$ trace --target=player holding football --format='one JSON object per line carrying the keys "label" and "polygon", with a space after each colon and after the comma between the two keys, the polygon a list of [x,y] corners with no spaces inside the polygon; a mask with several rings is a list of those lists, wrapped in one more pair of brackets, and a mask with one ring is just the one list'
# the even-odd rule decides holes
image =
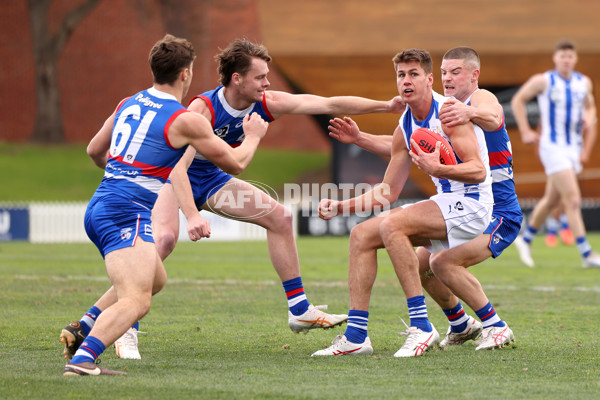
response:
{"label": "player holding football", "polygon": [[[209,223],[201,217],[198,210],[203,209],[231,218],[253,223],[265,228],[271,261],[283,285],[289,305],[288,323],[291,330],[296,333],[318,328],[329,328],[346,322],[347,315],[328,314],[310,304],[304,291],[294,236],[291,211],[259,189],[223,171],[191,147],[171,174],[180,178],[172,184],[166,184],[161,191],[153,211],[153,225],[157,249],[163,260],[174,250],[179,233],[179,211],[175,192],[180,200],[179,205],[188,221],[187,231],[191,240],[195,241],[210,235]],[[285,92],[268,90],[270,84],[268,77],[270,57],[265,47],[245,40],[235,40],[216,57],[221,86],[193,98],[188,109],[201,114],[210,121],[214,134],[233,147],[238,146],[245,138],[240,124],[245,115],[255,111],[268,123],[286,114],[362,114],[369,113],[400,112],[405,108],[399,96],[389,101],[378,101],[352,96],[341,96],[328,98],[305,94],[294,95]],[[117,353],[128,358],[140,358],[134,329],[117,341]],[[96,316],[116,298],[111,288],[87,314]],[[70,355],[80,339],[74,337],[73,329],[68,326],[63,333],[72,340],[64,339],[71,346],[65,349],[65,355]],[[241,207],[232,206],[230,202],[222,199],[259,198],[258,205],[247,202]],[[85,315],[79,323],[93,324],[93,320]]]}
{"label": "player holding football", "polygon": [[154,45],[150,53],[149,62],[153,76],[153,86],[122,101],[88,145],[87,152],[97,165],[105,168],[104,178],[89,203],[85,215],[85,227],[88,235],[98,248],[105,261],[107,272],[117,295],[117,301],[102,312],[72,358],[63,369],[63,375],[113,375],[125,373],[101,368],[95,362],[102,352],[138,320],[149,311],[152,295],[160,291],[166,282],[166,272],[153,242],[151,223],[151,211],[160,190],[174,167],[190,144],[206,157],[232,173],[239,173],[248,165],[267,129],[267,123],[256,114],[246,116],[243,123],[246,140],[240,147],[233,149],[215,136],[205,118],[187,111],[181,103],[189,88],[193,75],[192,71],[195,54],[192,44],[186,40],[167,35]]}
{"label": "player holding football", "polygon": [[[538,231],[544,223],[547,217],[559,203],[563,203],[569,226],[574,236],[576,245],[581,255],[583,268],[600,267],[600,254],[595,253],[587,240],[585,226],[581,212],[581,195],[576,175],[580,173],[584,163],[588,161],[595,141],[597,119],[591,79],[574,70],[577,60],[577,53],[573,43],[566,41],[557,43],[553,57],[554,70],[532,76],[518,91],[513,97],[511,103],[516,121],[524,144],[532,144],[539,141],[538,153],[547,177],[545,192],[542,198],[533,209],[523,236],[514,240],[522,262],[530,267],[534,266],[530,245]],[[536,97],[540,108],[541,134],[533,130],[528,123],[526,103]]]}
{"label": "player holding football", "polygon": [[[315,352],[312,356],[325,356],[347,354],[371,354],[373,350],[367,332],[370,296],[377,271],[377,249],[385,247],[389,255],[407,299],[410,322],[405,343],[393,356],[398,357],[410,357],[419,356],[439,343],[439,334],[429,321],[419,274],[419,260],[413,246],[426,246],[434,253],[461,245],[482,234],[490,221],[493,201],[487,151],[483,131],[469,122],[449,126],[440,120],[439,113],[445,109],[447,98],[433,92],[432,60],[427,50],[409,49],[398,53],[393,59],[397,77],[398,91],[408,106],[393,135],[390,161],[381,185],[361,196],[342,201],[323,199],[318,207],[321,218],[329,219],[344,212],[370,210],[390,204],[397,199],[408,177],[411,161],[430,175],[439,192],[428,200],[393,210],[370,219],[354,227],[350,235],[349,272],[350,308],[346,333],[335,338],[330,348]],[[420,127],[431,129],[449,139],[460,162],[456,165],[444,165],[440,163],[439,143],[435,152],[428,154],[417,148],[417,154],[408,151],[417,144],[411,138],[412,132]],[[335,120],[331,129],[353,136],[359,135],[358,126],[349,118]]]}
{"label": "player holding football", "polygon": [[[442,60],[441,73],[445,96],[451,97],[440,112],[440,120],[449,125],[464,123],[469,120],[483,129],[488,149],[490,166],[492,174],[492,191],[495,199],[491,221],[483,234],[467,243],[449,250],[440,251],[430,260],[430,252],[422,246],[417,249],[419,259],[422,285],[430,295],[442,308],[450,323],[446,336],[440,343],[441,347],[462,344],[468,340],[477,338],[483,332],[483,339],[477,349],[488,349],[504,346],[514,339],[513,331],[495,314],[488,315],[493,308],[477,279],[465,269],[491,257],[496,258],[513,242],[519,232],[523,217],[518,201],[513,181],[511,144],[504,122],[502,107],[493,93],[478,88],[478,79],[480,71],[480,60],[476,51],[468,47],[457,47],[446,52]],[[360,131],[357,136],[342,136],[345,132],[334,131],[331,135],[345,143],[359,143],[364,148],[385,157],[390,157],[390,136],[370,135]],[[477,314],[483,324],[466,314],[458,298],[464,300]]]}

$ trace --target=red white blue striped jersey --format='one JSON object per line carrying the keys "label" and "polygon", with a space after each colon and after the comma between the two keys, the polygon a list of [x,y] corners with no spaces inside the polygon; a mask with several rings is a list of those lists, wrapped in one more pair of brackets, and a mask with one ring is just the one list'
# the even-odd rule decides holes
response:
{"label": "red white blue striped jersey", "polygon": [[581,73],[574,71],[570,79],[566,81],[556,70],[544,72],[544,76],[547,82],[546,90],[537,96],[538,105],[540,109],[541,127],[540,145],[547,144],[554,144],[566,148],[571,148],[579,154],[582,143],[582,121],[585,98],[588,94],[588,88],[585,77]]}
{"label": "red white blue striped jersey", "polygon": [[[207,105],[211,113],[211,122],[214,133],[226,142],[233,147],[239,146],[243,141],[245,137],[243,130],[243,120],[245,116],[254,112],[258,113],[266,122],[272,122],[274,119],[267,107],[264,93],[262,102],[256,102],[252,104],[247,108],[243,110],[238,110],[231,107],[227,102],[224,95],[223,86],[220,86],[215,89],[196,96],[190,102],[198,98],[202,99]],[[214,164],[204,158],[200,153],[196,153],[193,161],[189,168],[193,171],[196,170],[202,170],[208,167],[217,168]]]}
{"label": "red white blue striped jersey", "polygon": [[116,112],[108,158],[104,176],[94,196],[102,196],[108,194],[115,194],[152,209],[161,188],[168,178],[173,168],[182,156],[188,146],[176,150],[171,146],[167,135],[170,125],[181,114],[188,110],[172,95],[150,88],[122,101]]}
{"label": "red white blue striped jersey", "polygon": [[[496,131],[489,131],[483,130],[486,143],[488,150],[490,168],[492,176],[492,189],[494,200],[494,213],[504,214],[507,213],[513,213],[517,215],[523,215],[518,201],[513,178],[513,164],[512,147],[503,116],[503,120],[501,125]],[[476,89],[464,103],[470,105],[471,96],[480,89]]]}
{"label": "red white blue striped jersey", "polygon": [[[432,180],[436,186],[438,194],[447,193],[463,194],[464,196],[473,198],[485,204],[493,204],[493,197],[491,187],[492,178],[489,167],[488,152],[483,132],[480,127],[474,125],[474,130],[478,142],[480,155],[486,170],[486,178],[484,182],[476,184],[470,184],[448,179],[442,179],[431,176]],[[410,150],[410,138],[414,130],[421,128],[427,128],[440,134],[451,144],[451,141],[443,131],[441,122],[439,119],[439,110],[443,104],[448,99],[432,90],[433,99],[430,111],[427,117],[422,121],[416,120],[412,113],[410,107],[407,107],[399,122],[408,149]],[[457,163],[463,162],[456,156]]]}

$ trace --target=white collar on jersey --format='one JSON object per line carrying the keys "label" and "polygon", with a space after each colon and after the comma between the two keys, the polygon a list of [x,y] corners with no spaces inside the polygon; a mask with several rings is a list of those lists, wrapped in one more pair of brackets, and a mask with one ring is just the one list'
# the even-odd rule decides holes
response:
{"label": "white collar on jersey", "polygon": [[226,99],[224,95],[224,89],[223,87],[217,92],[219,101],[225,110],[232,116],[238,118],[243,117],[252,111],[254,107],[255,103],[253,103],[247,108],[242,110],[238,110],[233,108],[228,104]]}
{"label": "white collar on jersey", "polygon": [[168,93],[164,92],[158,90],[153,87],[147,89],[148,93],[155,97],[163,99],[171,99],[177,101],[176,97]]}

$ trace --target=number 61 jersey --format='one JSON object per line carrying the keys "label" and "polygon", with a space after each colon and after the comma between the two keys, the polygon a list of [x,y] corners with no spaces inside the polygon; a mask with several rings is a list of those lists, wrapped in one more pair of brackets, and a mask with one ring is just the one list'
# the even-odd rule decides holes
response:
{"label": "number 61 jersey", "polygon": [[182,156],[188,146],[178,149],[173,148],[169,142],[167,134],[169,127],[176,118],[187,110],[175,97],[169,94],[150,88],[122,101],[117,108],[105,173],[103,179],[94,196],[102,196],[107,194],[118,195],[151,209],[155,202],[160,190],[168,178],[173,168]]}

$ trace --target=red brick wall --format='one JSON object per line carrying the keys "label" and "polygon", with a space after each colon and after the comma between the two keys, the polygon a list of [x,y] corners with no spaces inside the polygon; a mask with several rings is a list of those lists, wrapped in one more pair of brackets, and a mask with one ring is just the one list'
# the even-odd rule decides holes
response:
{"label": "red brick wall", "polygon": [[[213,56],[236,37],[246,37],[251,40],[262,42],[256,1],[222,0],[211,5],[191,0],[174,2],[176,6],[163,10],[158,1],[120,0],[104,0],[82,20],[65,47],[58,64],[61,95],[61,107],[67,142],[88,142],[121,99],[150,86],[152,77],[147,62],[148,53],[153,44],[167,32],[190,39],[197,51],[194,80],[188,97],[213,88],[217,85],[216,65]],[[0,9],[0,83],[4,92],[0,99],[0,141],[28,141],[33,130],[36,104],[31,30],[26,1],[8,1]],[[304,116],[289,116],[272,124],[268,135],[263,142],[263,146],[293,149],[328,150],[329,143],[312,118]],[[55,0],[50,10],[49,27],[53,31],[73,4],[73,0]],[[272,65],[270,78],[273,90],[291,90]]]}

